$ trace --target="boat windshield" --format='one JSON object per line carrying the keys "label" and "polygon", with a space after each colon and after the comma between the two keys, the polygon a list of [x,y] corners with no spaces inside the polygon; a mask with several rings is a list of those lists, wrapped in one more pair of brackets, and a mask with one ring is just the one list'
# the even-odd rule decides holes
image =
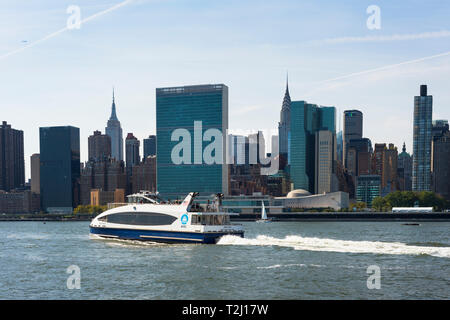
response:
{"label": "boat windshield", "polygon": [[190,212],[215,212],[219,211],[218,206],[218,204],[213,201],[214,202],[208,203],[199,203],[194,201],[191,206],[190,208]]}
{"label": "boat windshield", "polygon": [[134,194],[127,196],[128,202],[129,203],[138,204],[151,203],[155,204],[157,203],[161,203],[161,199],[158,195],[154,194],[146,193],[142,193],[138,194]]}
{"label": "boat windshield", "polygon": [[229,225],[230,223],[230,217],[227,215],[192,215],[192,225]]}

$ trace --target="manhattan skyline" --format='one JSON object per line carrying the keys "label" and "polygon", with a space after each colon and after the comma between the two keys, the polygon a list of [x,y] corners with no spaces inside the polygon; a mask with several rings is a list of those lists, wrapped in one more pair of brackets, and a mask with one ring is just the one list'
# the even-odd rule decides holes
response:
{"label": "manhattan skyline", "polygon": [[[96,129],[103,132],[111,113],[111,92],[114,85],[117,114],[125,136],[131,131],[140,141],[155,133],[156,88],[218,83],[229,86],[229,130],[276,130],[286,85],[286,73],[289,72],[289,90],[292,101],[304,100],[318,105],[335,106],[338,113],[336,130],[342,129],[342,114],[344,110],[358,109],[364,113],[364,136],[376,143],[393,143],[399,148],[406,142],[407,151],[412,154],[414,98],[420,85],[426,84],[433,99],[433,119],[450,119],[450,98],[446,79],[450,70],[449,55],[348,77],[344,76],[449,52],[450,23],[446,20],[450,5],[439,2],[399,1],[393,4],[386,1],[344,1],[339,3],[306,1],[270,1],[266,3],[230,1],[218,3],[203,1],[128,1],[121,7],[82,24],[80,29],[69,30],[27,48],[28,43],[33,43],[66,26],[69,5],[80,6],[82,20],[125,1],[97,1],[95,5],[88,1],[43,1],[39,4],[7,0],[0,5],[0,65],[2,84],[1,117],[15,128],[24,132],[26,179],[30,177],[30,155],[39,152],[39,127],[72,125],[80,128],[81,161],[87,161],[87,139]],[[377,4],[381,10],[381,30],[369,30],[366,25],[368,5]],[[21,51],[7,55],[23,47]]]}

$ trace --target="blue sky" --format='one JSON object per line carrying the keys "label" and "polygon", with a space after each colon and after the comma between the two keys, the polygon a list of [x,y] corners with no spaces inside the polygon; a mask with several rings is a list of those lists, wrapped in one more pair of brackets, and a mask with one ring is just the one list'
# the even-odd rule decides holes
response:
{"label": "blue sky", "polygon": [[[326,80],[434,55],[450,51],[450,3],[442,1],[287,1],[143,0],[129,1],[123,6],[82,24],[80,29],[67,30],[47,39],[48,35],[64,28],[69,15],[65,12],[70,5],[80,6],[82,19],[117,5],[124,0],[40,0],[3,0],[0,4],[0,120],[6,120],[15,128],[24,130],[26,173],[29,178],[29,155],[39,151],[39,126],[72,125],[80,128],[82,161],[87,159],[87,138],[95,129],[103,132],[110,114],[112,86],[116,89],[117,113],[125,134],[132,131],[140,140],[155,132],[155,87],[213,83],[223,83],[229,86],[229,106],[230,128],[242,130],[276,129],[285,87],[286,71],[289,71],[289,85],[292,100],[304,100],[321,105],[334,106],[341,112],[347,109],[360,109],[364,114],[364,135],[374,143],[391,142],[399,146],[405,141],[410,153],[412,149],[413,96],[418,94],[420,84],[428,84],[430,93],[434,96],[434,119],[450,119],[450,91],[448,87],[450,71],[450,55],[444,56],[331,81]],[[378,5],[381,10],[381,30],[369,30],[366,25],[368,5]]]}

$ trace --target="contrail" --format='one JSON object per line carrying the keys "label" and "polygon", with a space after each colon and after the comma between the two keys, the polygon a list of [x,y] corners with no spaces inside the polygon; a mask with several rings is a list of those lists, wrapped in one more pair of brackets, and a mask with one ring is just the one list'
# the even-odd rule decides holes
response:
{"label": "contrail", "polygon": [[350,37],[332,38],[311,42],[314,44],[338,44],[347,43],[370,42],[375,42],[398,41],[414,40],[429,39],[433,39],[437,38],[450,37],[450,31],[446,30],[442,30],[435,32],[427,32],[412,34],[398,34],[379,36]]}
{"label": "contrail", "polygon": [[450,51],[449,51],[447,52],[446,52],[430,56],[412,60],[407,61],[395,64],[385,66],[354,73],[349,74],[325,80],[318,82],[318,84],[331,82],[357,76],[371,73],[385,70],[395,68],[401,66],[420,62],[450,55]]}
{"label": "contrail", "polygon": [[[66,27],[59,30],[48,35],[25,46],[2,55],[0,55],[0,60],[1,60],[15,54],[23,51],[24,50],[34,46],[45,41],[55,37],[62,33],[70,29],[66,25]],[[102,11],[88,17],[80,21],[80,24],[90,21],[103,15],[113,11],[128,4],[134,0],[126,0]]]}

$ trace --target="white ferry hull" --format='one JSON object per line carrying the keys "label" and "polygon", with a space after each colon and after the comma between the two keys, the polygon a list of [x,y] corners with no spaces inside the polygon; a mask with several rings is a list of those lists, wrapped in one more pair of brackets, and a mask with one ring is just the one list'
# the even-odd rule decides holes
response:
{"label": "white ferry hull", "polygon": [[223,235],[234,235],[242,237],[244,236],[244,231],[229,231],[207,232],[172,231],[150,230],[119,228],[95,227],[90,226],[90,233],[99,237],[107,239],[113,239],[134,240],[169,243],[192,243],[215,244]]}

